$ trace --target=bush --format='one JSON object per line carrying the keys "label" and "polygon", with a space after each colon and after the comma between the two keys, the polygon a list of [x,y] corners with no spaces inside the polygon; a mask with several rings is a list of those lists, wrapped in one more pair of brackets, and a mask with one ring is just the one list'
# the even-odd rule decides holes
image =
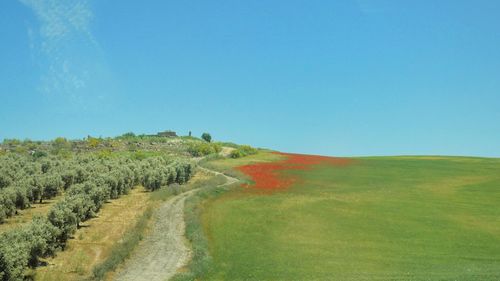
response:
{"label": "bush", "polygon": [[36,151],[33,153],[32,152],[32,156],[36,159],[40,158],[45,157],[48,155],[47,153],[43,151],[38,150]]}
{"label": "bush", "polygon": [[249,155],[255,154],[259,151],[258,150],[250,146],[246,145],[242,145],[232,151],[231,150],[230,157],[233,158],[238,158],[243,157]]}
{"label": "bush", "polygon": [[231,152],[229,156],[232,158],[240,158],[244,156],[242,152],[240,150],[236,149],[232,151]]}
{"label": "bush", "polygon": [[52,146],[53,146],[55,152],[58,152],[62,150],[69,149],[71,148],[71,144],[67,139],[62,137],[58,137],[52,142]]}
{"label": "bush", "polygon": [[200,157],[212,154],[219,153],[222,149],[222,148],[219,144],[211,143],[196,143],[191,145],[188,149],[188,151],[191,155],[196,157]]}
{"label": "bush", "polygon": [[102,140],[97,138],[95,138],[88,136],[87,141],[88,146],[92,148],[96,148],[101,144]]}

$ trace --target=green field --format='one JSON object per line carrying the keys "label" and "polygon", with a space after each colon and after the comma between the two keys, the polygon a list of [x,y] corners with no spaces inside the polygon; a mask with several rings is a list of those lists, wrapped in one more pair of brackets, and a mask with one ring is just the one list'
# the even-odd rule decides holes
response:
{"label": "green field", "polygon": [[[204,280],[500,280],[500,159],[449,157],[375,157],[355,159],[353,164],[346,166],[318,166],[308,171],[286,171],[285,175],[294,173],[302,180],[287,190],[268,193],[240,188],[207,202],[202,219],[213,259],[213,265]],[[233,163],[229,160],[224,164],[218,163],[225,168]]]}

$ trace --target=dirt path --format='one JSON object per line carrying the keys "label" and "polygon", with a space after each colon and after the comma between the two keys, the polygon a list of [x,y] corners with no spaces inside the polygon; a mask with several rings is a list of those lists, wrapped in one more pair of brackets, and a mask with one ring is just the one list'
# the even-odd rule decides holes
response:
{"label": "dirt path", "polygon": [[[194,189],[176,196],[165,202],[154,214],[154,226],[150,233],[144,239],[138,247],[131,258],[126,262],[123,270],[116,275],[115,280],[120,281],[164,281],[170,279],[177,271],[188,263],[191,257],[191,251],[188,243],[185,237],[184,206],[185,200],[199,189]],[[202,170],[217,175],[223,175],[227,181],[219,186],[225,186],[238,182],[238,179],[230,177],[218,172],[199,167]]]}

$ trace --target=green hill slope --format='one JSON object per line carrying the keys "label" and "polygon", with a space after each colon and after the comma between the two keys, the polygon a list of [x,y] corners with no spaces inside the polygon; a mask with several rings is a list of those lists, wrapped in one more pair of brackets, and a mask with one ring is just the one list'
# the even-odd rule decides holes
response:
{"label": "green hill slope", "polygon": [[[495,280],[500,279],[500,159],[452,157],[376,157],[355,159],[352,164],[344,166],[317,165],[308,170],[281,171],[283,177],[297,176],[300,180],[288,189],[271,192],[241,188],[223,195],[209,202],[204,209],[203,221],[213,259],[212,268],[203,280]],[[227,159],[221,166],[231,165]]]}

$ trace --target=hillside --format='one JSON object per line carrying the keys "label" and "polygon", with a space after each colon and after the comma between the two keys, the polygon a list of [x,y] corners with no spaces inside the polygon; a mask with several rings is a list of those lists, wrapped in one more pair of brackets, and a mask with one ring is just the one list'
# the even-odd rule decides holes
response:
{"label": "hillside", "polygon": [[201,217],[212,259],[208,270],[202,275],[204,280],[496,280],[500,278],[498,263],[500,256],[500,209],[498,205],[500,197],[500,160],[485,158],[447,157],[400,157],[336,158],[283,154],[262,154],[257,157],[239,160],[215,161],[210,165],[224,170],[232,166],[240,173],[246,174],[254,182],[244,187],[214,198],[204,208]]}
{"label": "hillside", "polygon": [[214,182],[211,176],[197,168],[198,162],[206,157],[219,158],[224,145],[230,145],[223,150],[242,153],[226,157],[240,157],[247,152],[249,147],[232,144],[213,143],[209,135],[204,133],[204,139],[189,137],[178,137],[172,134],[146,135],[135,136],[131,132],[115,138],[98,138],[88,137],[82,140],[68,140],[62,137],[51,141],[23,141],[12,139],[5,140],[0,146],[0,280],[22,280],[27,277],[43,280],[79,280],[83,278],[101,279],[114,270],[130,255],[151,225],[155,223],[156,210],[167,203],[170,198],[189,190]]}
{"label": "hillside", "polygon": [[281,153],[229,143],[219,143],[191,137],[124,135],[113,138],[87,138],[79,141],[60,138],[46,142],[7,140],[1,145],[0,165],[0,280],[22,280],[27,277],[37,280],[130,280],[138,281],[191,280],[494,280],[500,278],[497,262],[500,257],[500,227],[498,201],[500,197],[500,159],[490,158],[419,156],[346,158]]}

